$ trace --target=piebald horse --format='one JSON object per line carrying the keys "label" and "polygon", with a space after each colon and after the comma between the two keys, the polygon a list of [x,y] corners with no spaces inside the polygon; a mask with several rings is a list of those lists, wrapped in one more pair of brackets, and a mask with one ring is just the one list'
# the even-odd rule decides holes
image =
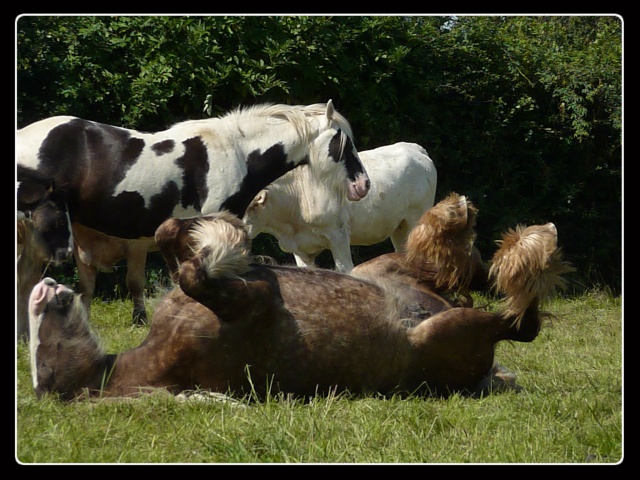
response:
{"label": "piebald horse", "polygon": [[531,342],[537,337],[544,317],[539,306],[549,293],[564,282],[561,276],[569,267],[562,260],[554,224],[519,226],[505,234],[492,261],[490,274],[498,290],[507,294],[506,307],[499,313],[460,307],[431,312],[432,298],[426,291],[395,286],[392,277],[385,287],[333,271],[256,264],[250,254],[251,243],[243,222],[226,212],[185,220],[187,228],[163,229],[158,234],[175,234],[174,240],[191,246],[178,245],[173,249],[182,259],[178,275],[180,287],[168,293],[157,306],[147,338],[137,347],[121,353],[106,353],[90,328],[87,311],[76,293],[47,277],[34,288],[30,299],[31,357],[33,384],[37,397],[51,392],[66,400],[90,397],[135,396],[160,389],[175,393],[197,389],[240,395],[252,392],[258,396],[282,392],[304,397],[336,391],[449,395],[454,391],[477,392],[498,368],[494,362],[495,345],[504,340]]}
{"label": "piebald horse", "polygon": [[[136,241],[136,261],[128,260],[137,273],[127,276],[128,283],[135,283],[137,295],[142,295],[146,252],[152,248],[155,230],[165,219],[204,215],[224,209],[242,218],[249,203],[260,190],[295,167],[306,163],[316,180],[339,189],[349,200],[356,201],[368,194],[370,182],[354,145],[350,125],[329,103],[300,106],[263,104],[234,110],[218,118],[186,121],[160,132],[146,133],[67,116],[52,117],[32,124],[17,132],[17,164],[34,170],[53,179],[60,190],[65,192],[71,221],[86,228],[80,235],[74,232],[75,242],[74,256],[79,269],[80,290],[84,292],[87,305],[93,295],[96,267],[89,264],[99,248],[111,248],[104,236]],[[147,320],[143,302],[134,300],[134,320]]]}

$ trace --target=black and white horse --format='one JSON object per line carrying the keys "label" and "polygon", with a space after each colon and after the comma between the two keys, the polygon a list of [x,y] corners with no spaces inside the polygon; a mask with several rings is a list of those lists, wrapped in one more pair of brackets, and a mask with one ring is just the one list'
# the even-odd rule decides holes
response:
{"label": "black and white horse", "polygon": [[[266,104],[237,109],[217,118],[186,121],[160,132],[146,133],[67,116],[47,118],[17,131],[17,164],[51,176],[66,195],[71,221],[112,237],[135,240],[143,238],[152,239],[156,228],[169,217],[182,218],[226,210],[241,218],[253,197],[274,180],[301,164],[307,164],[320,182],[341,186],[347,199],[355,201],[366,196],[371,184],[353,142],[351,129],[347,120],[336,112],[330,100],[326,105],[291,106]],[[77,249],[91,250],[91,245],[81,245],[81,239],[76,236],[75,257],[78,262]]]}

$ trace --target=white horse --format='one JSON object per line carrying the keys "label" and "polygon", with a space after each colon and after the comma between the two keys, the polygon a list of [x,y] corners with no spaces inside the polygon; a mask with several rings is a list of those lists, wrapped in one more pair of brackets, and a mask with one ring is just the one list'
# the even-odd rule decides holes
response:
{"label": "white horse", "polygon": [[349,245],[372,245],[390,238],[396,251],[402,251],[409,233],[425,211],[434,205],[437,183],[437,169],[424,148],[414,143],[399,142],[395,144],[359,152],[361,160],[372,182],[371,190],[366,198],[356,203],[343,201],[343,195],[330,184],[317,181],[310,170],[303,167],[288,173],[260,192],[247,208],[244,218],[252,238],[263,232],[275,236],[282,250],[294,254],[297,266],[313,266],[316,256],[327,248],[332,252],[337,271],[348,272],[354,267]]}

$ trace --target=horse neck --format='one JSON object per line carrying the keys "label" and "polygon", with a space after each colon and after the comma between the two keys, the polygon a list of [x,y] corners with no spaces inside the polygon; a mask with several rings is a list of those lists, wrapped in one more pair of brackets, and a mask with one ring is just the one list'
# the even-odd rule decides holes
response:
{"label": "horse neck", "polygon": [[60,392],[65,398],[71,399],[86,395],[90,397],[113,397],[136,396],[144,391],[145,387],[151,389],[164,386],[156,380],[160,377],[157,375],[158,363],[148,356],[145,347],[140,347],[117,354],[103,354],[93,357],[90,353],[75,352],[75,361],[79,363],[81,358],[83,369],[75,369],[69,368],[68,373],[74,372],[67,382],[74,387]]}
{"label": "horse neck", "polygon": [[[314,147],[314,142],[325,129],[322,119],[326,121],[325,117],[318,115],[311,115],[307,116],[298,114],[290,117],[281,123],[267,123],[268,133],[283,143],[287,152],[287,160],[292,163],[294,168],[300,165],[303,161],[313,165],[317,154]],[[264,130],[254,132],[257,134],[265,134]],[[264,123],[260,128],[264,129]]]}
{"label": "horse neck", "polygon": [[[86,319],[80,319],[60,340],[60,352],[56,359],[56,374],[54,390],[59,392],[63,398],[71,399],[86,395],[93,397],[129,395],[139,391],[139,385],[148,384],[147,380],[156,362],[145,354],[146,347],[142,346],[119,354],[107,354],[103,348],[100,340],[93,332]],[[75,300],[80,304],[80,296]]]}
{"label": "horse neck", "polygon": [[103,373],[104,382],[96,392],[103,396],[109,397],[120,396],[134,396],[142,392],[145,387],[152,387],[161,386],[156,383],[158,364],[154,359],[150,358],[147,346],[142,346],[117,354],[112,354],[108,356],[105,363]]}
{"label": "horse neck", "polygon": [[91,396],[98,394],[102,389],[107,381],[108,373],[111,369],[114,356],[106,354],[88,329],[84,331],[75,331],[70,340],[60,341],[61,351],[55,361],[57,374],[56,376],[54,390],[60,393],[63,398],[71,399],[84,395],[86,391]]}

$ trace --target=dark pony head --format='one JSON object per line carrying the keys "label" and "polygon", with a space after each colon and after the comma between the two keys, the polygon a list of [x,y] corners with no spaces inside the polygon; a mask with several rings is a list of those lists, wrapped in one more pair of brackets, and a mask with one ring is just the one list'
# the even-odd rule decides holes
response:
{"label": "dark pony head", "polygon": [[[31,230],[35,235],[35,239],[39,244],[40,250],[45,258],[43,260],[57,262],[66,261],[71,253],[73,243],[71,231],[71,224],[64,192],[57,189],[54,180],[34,170],[18,165],[17,178],[17,221],[31,222]],[[18,238],[19,243],[25,240]]]}

